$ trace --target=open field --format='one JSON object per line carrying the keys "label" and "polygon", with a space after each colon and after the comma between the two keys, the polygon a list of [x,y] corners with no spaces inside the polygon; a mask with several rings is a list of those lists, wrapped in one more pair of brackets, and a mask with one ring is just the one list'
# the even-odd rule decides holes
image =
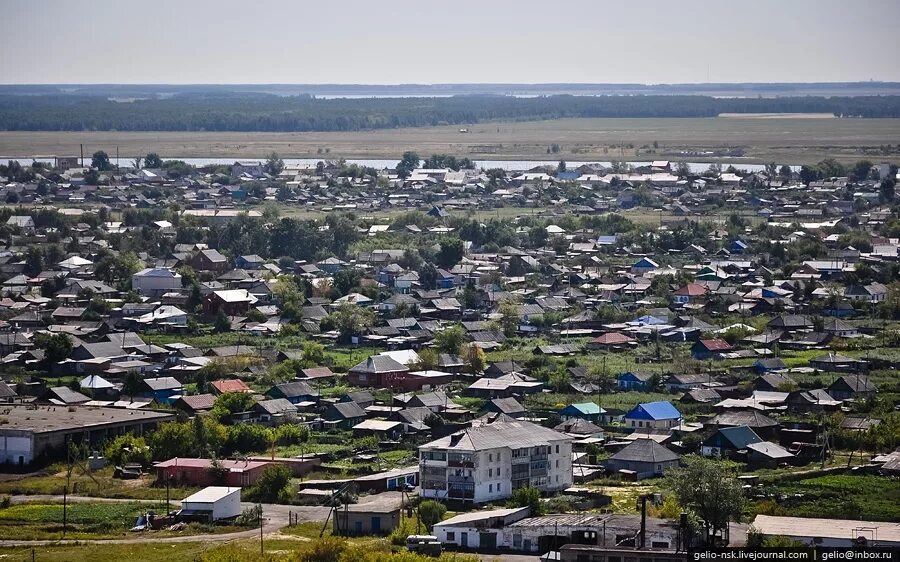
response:
{"label": "open field", "polygon": [[[183,132],[0,132],[0,156],[77,155],[81,143],[87,156],[98,149],[129,158],[155,150],[166,158],[185,157],[260,158],[274,150],[283,157],[306,158],[397,158],[404,150],[416,150],[421,154],[444,153],[467,156],[475,160],[542,159],[565,159],[571,161],[677,159],[708,161],[717,159],[701,153],[729,148],[743,148],[744,158],[724,157],[720,160],[758,163],[772,160],[782,163],[814,163],[828,156],[849,162],[865,156],[871,159],[896,157],[900,140],[900,119],[822,119],[795,116],[787,118],[780,117],[568,119],[541,121],[485,123],[474,125],[392,129],[357,132],[295,133]],[[551,144],[559,144],[560,151],[551,155],[546,151]],[[882,152],[880,146],[894,144],[891,154]]]}

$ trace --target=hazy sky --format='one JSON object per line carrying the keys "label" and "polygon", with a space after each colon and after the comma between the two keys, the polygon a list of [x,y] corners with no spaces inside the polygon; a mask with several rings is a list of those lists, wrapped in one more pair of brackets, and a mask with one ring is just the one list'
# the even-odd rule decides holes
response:
{"label": "hazy sky", "polygon": [[0,83],[310,83],[619,82],[658,83],[662,82],[839,81],[874,80],[900,81],[900,32],[900,0],[483,0],[251,0],[0,0],[3,34],[0,44]]}

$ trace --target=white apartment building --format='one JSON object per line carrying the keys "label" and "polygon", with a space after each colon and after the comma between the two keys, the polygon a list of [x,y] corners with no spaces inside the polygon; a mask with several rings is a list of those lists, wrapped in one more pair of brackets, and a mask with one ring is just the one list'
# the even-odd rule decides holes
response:
{"label": "white apartment building", "polygon": [[553,430],[528,422],[511,418],[501,414],[482,418],[473,422],[473,427],[419,446],[421,496],[433,499],[482,503],[508,498],[515,488],[530,486],[545,491],[556,491],[568,488],[573,483],[571,438]]}

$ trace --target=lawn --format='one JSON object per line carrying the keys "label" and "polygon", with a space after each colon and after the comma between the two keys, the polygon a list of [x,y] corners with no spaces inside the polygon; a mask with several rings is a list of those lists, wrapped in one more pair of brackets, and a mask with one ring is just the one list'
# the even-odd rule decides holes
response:
{"label": "lawn", "polygon": [[[152,486],[153,478],[147,475],[138,480],[120,480],[112,477],[113,468],[106,468],[93,473],[93,478],[76,473],[72,477],[69,490],[71,495],[86,495],[94,497],[145,500],[166,500],[166,487]],[[0,494],[13,495],[61,495],[66,482],[65,475],[60,473],[38,476],[30,476],[17,480],[0,482]],[[185,497],[196,491],[198,488],[169,488],[169,498],[180,498]]]}
{"label": "lawn", "polygon": [[195,562],[200,555],[214,548],[214,544],[201,542],[163,543],[148,542],[139,544],[77,545],[69,545],[5,548],[0,548],[0,558],[17,562],[28,562],[32,560],[43,562],[95,562],[118,561],[167,562]]}
{"label": "lawn", "polygon": [[63,536],[63,503],[59,503],[23,503],[0,509],[0,540],[32,540],[69,538],[70,539],[92,539],[120,537],[133,526],[137,516],[154,510],[159,511],[159,505],[134,502],[122,503],[101,503],[73,502],[67,506],[67,532]]}
{"label": "lawn", "polygon": [[783,481],[772,484],[764,484],[763,489],[771,498],[757,500],[748,505],[750,514],[761,513],[796,516],[900,522],[900,479],[874,475],[841,474],[822,476],[794,481]]}

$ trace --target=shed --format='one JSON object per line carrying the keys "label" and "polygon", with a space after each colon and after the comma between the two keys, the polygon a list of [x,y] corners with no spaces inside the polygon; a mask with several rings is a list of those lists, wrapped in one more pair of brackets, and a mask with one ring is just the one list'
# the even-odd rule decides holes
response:
{"label": "shed", "polygon": [[210,521],[214,521],[236,517],[241,513],[241,487],[209,486],[182,500],[182,509],[180,515],[185,516],[206,516]]}

